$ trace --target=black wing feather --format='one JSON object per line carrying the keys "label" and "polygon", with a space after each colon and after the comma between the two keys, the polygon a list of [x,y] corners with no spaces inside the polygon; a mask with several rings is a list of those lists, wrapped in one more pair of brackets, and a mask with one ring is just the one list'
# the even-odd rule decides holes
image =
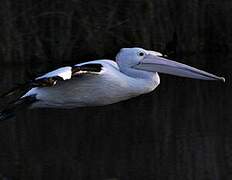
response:
{"label": "black wing feather", "polygon": [[[16,110],[21,108],[26,107],[36,101],[36,96],[34,95],[21,98],[20,97],[32,88],[37,87],[51,87],[56,85],[58,81],[64,81],[64,79],[60,76],[54,76],[50,77],[38,78],[37,79],[21,84],[16,87],[13,88],[0,96],[0,98],[8,98],[12,99],[13,98],[14,100],[9,102],[0,112],[0,121],[3,120],[7,119],[13,116]],[[72,74],[71,78],[73,77],[77,77],[80,75],[88,73],[89,74],[95,73],[99,73],[102,69],[103,65],[95,63],[96,64],[92,63],[90,64],[86,64],[79,66],[77,65],[72,67]]]}
{"label": "black wing feather", "polygon": [[[51,87],[56,85],[58,81],[64,81],[64,79],[62,77],[58,76],[52,76],[54,77],[50,77],[38,78],[36,79],[23,84],[21,84],[11,89],[5,93],[3,93],[0,97],[1,98],[9,97],[18,93],[20,93],[20,94],[32,88],[37,87]],[[97,73],[101,71],[103,66],[100,64],[83,64],[85,65],[77,66],[73,66],[72,69],[72,77],[82,74],[89,73]]]}
{"label": "black wing feather", "polygon": [[0,121],[6,120],[14,116],[16,111],[21,109],[26,108],[36,101],[38,100],[36,99],[35,95],[31,95],[33,96],[29,96],[18,99],[15,101],[8,103],[8,104],[2,111],[1,109],[0,116]]}
{"label": "black wing feather", "polygon": [[73,66],[72,69],[72,76],[74,76],[84,73],[99,73],[102,69],[103,66],[100,64],[83,64],[85,65],[77,66]]}
{"label": "black wing feather", "polygon": [[19,84],[19,85],[11,89],[5,93],[3,93],[0,97],[0,98],[4,98],[14,95],[18,93],[22,94],[24,92],[32,88],[37,87],[47,87],[54,86],[57,82],[58,81],[63,80],[62,78],[58,76],[53,76],[55,77],[50,77],[46,78],[36,79],[23,84]]}

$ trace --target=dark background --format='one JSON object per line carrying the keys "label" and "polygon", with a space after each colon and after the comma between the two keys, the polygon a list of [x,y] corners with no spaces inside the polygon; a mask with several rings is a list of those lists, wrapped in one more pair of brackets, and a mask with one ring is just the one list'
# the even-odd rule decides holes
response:
{"label": "dark background", "polygon": [[[0,0],[0,92],[4,92],[15,85],[61,65],[72,64],[89,60],[104,58],[113,59],[120,48],[136,46],[163,52],[171,58],[225,77],[226,83],[202,81],[161,75],[161,85],[153,92],[127,101],[104,107],[81,108],[73,110],[53,110],[43,109],[18,112],[16,118],[0,123],[0,179],[38,179],[119,180],[129,179],[212,180],[232,180],[232,107],[231,96],[232,46],[232,0],[188,0],[168,0],[118,1],[50,0]],[[0,103],[4,107],[4,100]]]}

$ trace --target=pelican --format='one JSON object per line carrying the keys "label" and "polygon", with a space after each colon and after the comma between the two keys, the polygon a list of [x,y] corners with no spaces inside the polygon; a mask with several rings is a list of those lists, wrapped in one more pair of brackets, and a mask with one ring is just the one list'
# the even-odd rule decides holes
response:
{"label": "pelican", "polygon": [[24,104],[29,104],[30,108],[58,108],[67,109],[88,106],[102,106],[112,104],[151,92],[160,84],[160,78],[158,73],[164,73],[177,76],[199,79],[206,80],[214,80],[225,81],[224,78],[172,60],[165,58],[161,53],[154,51],[146,50],[142,48],[135,47],[133,48],[122,48],[116,56],[115,61],[106,59],[99,60],[95,60],[70,66],[62,67],[37,78],[21,86],[10,91],[3,95],[4,97],[13,95],[18,90],[28,91],[24,94],[2,111],[1,116],[5,118],[8,113],[17,106]]}

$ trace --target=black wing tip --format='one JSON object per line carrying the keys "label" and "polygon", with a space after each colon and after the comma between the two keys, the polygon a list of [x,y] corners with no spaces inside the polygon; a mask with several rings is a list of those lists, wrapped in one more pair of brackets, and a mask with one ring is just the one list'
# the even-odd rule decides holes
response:
{"label": "black wing tip", "polygon": [[9,90],[6,92],[0,95],[1,100],[2,99],[13,95],[21,88],[17,87],[15,88],[14,88],[10,90]]}
{"label": "black wing tip", "polygon": [[17,94],[21,94],[23,93],[30,88],[30,87],[29,83],[24,83],[26,84],[19,84],[14,87],[6,92],[0,95],[0,99],[7,98],[13,96]]}
{"label": "black wing tip", "polygon": [[28,97],[21,98],[15,101],[8,104],[5,109],[3,109],[0,113],[0,121],[8,120],[9,119],[15,116],[15,114],[17,111],[18,110],[22,110],[20,109],[26,108],[32,104],[33,103],[39,100],[36,99],[36,95],[32,95],[30,96],[26,96]]}
{"label": "black wing tip", "polygon": [[5,111],[0,112],[0,121],[2,121],[10,119],[15,116],[15,115],[14,111],[10,111],[9,109],[9,111],[5,110]]}

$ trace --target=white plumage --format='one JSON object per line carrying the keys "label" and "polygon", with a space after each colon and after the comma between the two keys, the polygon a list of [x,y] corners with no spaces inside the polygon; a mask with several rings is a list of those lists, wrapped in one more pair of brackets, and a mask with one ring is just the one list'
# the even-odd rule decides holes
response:
{"label": "white plumage", "polygon": [[[159,83],[159,77],[157,73],[147,72],[152,75],[147,79],[131,77],[119,71],[119,68],[116,62],[109,60],[98,60],[94,61],[88,62],[88,64],[100,64],[103,66],[102,70],[98,73],[84,73],[79,76],[71,78],[67,81],[59,81],[55,86],[49,87],[37,87],[32,89],[22,97],[36,95],[36,99],[39,100],[33,104],[32,107],[41,107],[64,108],[71,108],[85,106],[98,106],[110,104],[114,103],[134,97],[154,90]],[[67,67],[62,69],[64,71],[54,71],[47,74],[41,77],[50,77],[51,74],[65,78],[71,73],[71,67]],[[84,64],[77,64],[78,67]]]}
{"label": "white plumage", "polygon": [[100,106],[114,103],[153,91],[159,84],[160,80],[157,72],[206,80],[220,80],[224,81],[224,77],[219,77],[214,75],[180,63],[166,59],[158,52],[145,50],[141,48],[122,48],[116,57],[116,62],[111,60],[97,60],[79,64],[72,67],[70,66],[59,68],[35,79],[35,81],[32,87],[21,99],[34,96],[37,100],[30,106],[33,108],[41,107],[56,108],[72,108],[84,106]]}
{"label": "white plumage", "polygon": [[49,72],[46,74],[42,76],[36,78],[36,80],[44,78],[47,78],[57,76],[62,77],[63,80],[66,80],[71,79],[72,73],[71,69],[73,69],[69,66],[65,66],[67,67],[62,67],[50,72]]}

